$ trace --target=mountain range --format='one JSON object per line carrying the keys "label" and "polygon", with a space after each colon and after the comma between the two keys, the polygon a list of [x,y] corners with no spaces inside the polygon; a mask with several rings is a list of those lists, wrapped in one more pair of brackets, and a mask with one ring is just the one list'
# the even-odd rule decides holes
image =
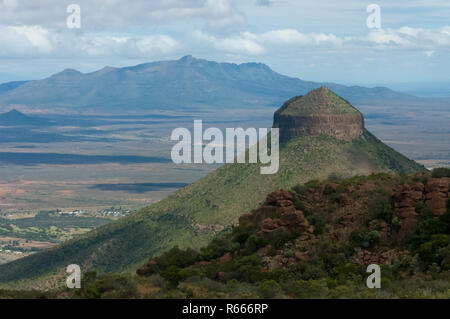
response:
{"label": "mountain range", "polygon": [[352,103],[357,104],[383,100],[391,100],[410,101],[418,98],[407,94],[399,93],[383,87],[367,88],[359,86],[346,86],[333,83],[320,83],[307,81],[282,75],[270,69],[267,65],[259,63],[219,63],[195,58],[191,56],[186,56],[178,60],[155,62],[120,68],[108,67],[89,73],[82,73],[76,70],[68,69],[41,80],[25,81],[0,84],[0,109],[13,105],[22,105],[30,109],[42,109],[51,111],[92,112],[142,112],[150,110],[207,108],[228,108],[278,106],[284,101],[293,96],[306,93],[324,85]]}
{"label": "mountain range", "polygon": [[280,129],[280,135],[283,139],[280,148],[280,160],[278,173],[270,175],[260,175],[260,164],[226,164],[198,181],[179,190],[163,200],[131,215],[82,235],[55,247],[4,265],[0,266],[0,284],[36,279],[51,278],[64,276],[65,267],[70,264],[79,264],[84,271],[94,269],[99,272],[121,271],[133,271],[143,264],[149,257],[161,254],[174,246],[198,248],[207,243],[215,236],[230,229],[237,221],[239,217],[258,207],[269,193],[281,188],[288,189],[312,180],[324,180],[332,176],[346,177],[381,172],[411,173],[424,170],[422,166],[407,158],[383,143],[365,129],[363,115],[347,101],[324,86],[310,92],[304,96],[298,96],[287,101],[274,115],[274,125]]}

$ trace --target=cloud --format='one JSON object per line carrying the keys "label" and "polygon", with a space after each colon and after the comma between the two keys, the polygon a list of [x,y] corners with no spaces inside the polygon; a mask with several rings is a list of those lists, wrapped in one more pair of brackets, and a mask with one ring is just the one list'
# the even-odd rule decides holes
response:
{"label": "cloud", "polygon": [[17,7],[17,0],[3,0],[3,5],[7,8],[13,9]]}
{"label": "cloud", "polygon": [[209,34],[205,33],[201,31],[196,31],[194,34],[194,38],[201,43],[206,44],[211,46],[217,50],[229,53],[239,54],[256,55],[263,54],[266,50],[251,37],[253,37],[251,33],[243,33],[236,36],[230,37],[222,37]]}
{"label": "cloud", "polygon": [[241,24],[245,23],[245,15],[236,9],[229,0],[208,0],[204,1],[184,1],[177,5],[167,6],[150,12],[150,15],[154,18],[160,21],[168,19],[186,19],[199,18],[205,20],[209,27],[219,27],[219,28],[232,26],[236,24]]}
{"label": "cloud", "polygon": [[[172,0],[136,0],[130,1],[108,0],[77,0],[72,3],[80,4],[83,29],[106,29],[110,31],[114,29],[128,29],[136,26],[157,25],[177,22],[181,20],[196,19],[203,21],[208,27],[222,28],[245,23],[245,15],[237,9],[232,0],[184,0],[180,1]],[[66,8],[71,2],[56,0],[42,0],[37,1],[0,0],[0,23],[4,25],[39,25],[50,28],[65,28],[67,16]]]}
{"label": "cloud", "polygon": [[40,26],[10,26],[4,27],[0,27],[0,57],[4,57],[31,56],[43,54],[51,54],[54,48],[49,30],[46,29]]}
{"label": "cloud", "polygon": [[255,4],[256,6],[267,7],[271,7],[269,6],[273,5],[273,1],[267,0],[257,0]]}
{"label": "cloud", "polygon": [[119,56],[131,58],[148,58],[170,54],[177,50],[181,46],[177,41],[170,37],[165,35],[153,35],[138,37],[122,37],[112,36],[92,35],[90,36],[83,36],[79,42],[75,45],[75,50],[80,54],[94,57],[103,56]]}
{"label": "cloud", "polygon": [[293,29],[283,29],[279,30],[275,30],[266,32],[262,34],[255,36],[260,40],[258,41],[274,44],[283,45],[298,45],[303,46],[314,45],[329,44],[339,46],[343,43],[343,39],[341,39],[335,35],[330,33],[329,34],[321,33],[312,33],[308,34],[302,33],[297,30]]}
{"label": "cloud", "polygon": [[28,57],[51,56],[55,57],[62,56],[86,56],[90,57],[111,56],[116,56],[132,58],[148,58],[162,56],[166,54],[171,54],[181,47],[180,43],[171,37],[166,35],[161,34],[137,36],[114,36],[102,34],[88,33],[82,34],[77,36],[70,32],[56,32],[41,26],[10,26],[6,27],[0,27],[0,57]]}
{"label": "cloud", "polygon": [[343,44],[344,40],[332,34],[319,33],[305,34],[293,29],[283,29],[279,30],[274,30],[262,33],[242,32],[232,36],[224,37],[213,35],[200,31],[195,31],[195,38],[199,41],[209,45],[218,50],[229,53],[255,55],[259,55],[267,53],[271,51],[277,51],[278,48],[285,47],[309,47],[326,46],[339,47]]}
{"label": "cloud", "polygon": [[443,47],[450,47],[450,36],[449,27],[445,27],[433,30],[418,28],[412,28],[406,26],[395,30],[392,29],[371,31],[365,39],[363,37],[362,41],[367,41],[372,44],[373,44],[380,48],[384,48],[395,47],[416,49]]}
{"label": "cloud", "polygon": [[242,32],[232,35],[224,36],[214,35],[201,31],[195,31],[195,39],[221,52],[239,54],[258,55],[272,53],[282,50],[301,48],[313,48],[319,52],[322,47],[326,50],[332,49],[339,50],[347,49],[352,50],[364,50],[368,49],[385,50],[402,49],[419,50],[423,52],[428,56],[432,56],[436,48],[450,48],[450,27],[445,27],[435,30],[429,30],[417,28],[405,27],[397,29],[385,29],[372,30],[365,35],[359,36],[350,36],[340,37],[331,33],[303,33],[295,29],[284,29],[272,30],[260,33],[246,32]]}

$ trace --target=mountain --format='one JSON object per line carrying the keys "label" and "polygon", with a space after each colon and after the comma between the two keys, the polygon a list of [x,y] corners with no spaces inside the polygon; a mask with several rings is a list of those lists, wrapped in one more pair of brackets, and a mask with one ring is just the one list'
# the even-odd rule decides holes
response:
{"label": "mountain", "polygon": [[[246,63],[242,64],[220,63],[195,58],[191,56],[186,56],[178,60],[148,63],[130,67],[119,68],[107,67],[91,73],[83,73],[69,68],[42,80],[0,84],[0,107],[16,104],[25,105],[30,108],[41,108],[55,110],[112,112],[145,111],[157,109],[207,107],[227,108],[277,106],[292,96],[306,93],[324,84],[311,82],[285,76],[272,71],[268,66],[260,63]],[[357,86],[348,87],[327,82],[328,87],[353,103],[390,99],[403,100],[415,99],[412,96],[395,92],[386,88],[379,87],[371,89]]]}
{"label": "mountain", "polygon": [[26,83],[28,82],[26,81],[13,81],[15,82],[10,82],[2,84],[0,84],[0,93],[2,93],[13,90],[13,89],[17,88]]}
{"label": "mountain", "polygon": [[6,113],[0,114],[0,125],[3,126],[45,126],[49,124],[47,120],[36,117],[29,116],[22,113],[14,109]]}
{"label": "mountain", "polygon": [[316,179],[323,180],[333,176],[347,177],[357,175],[365,175],[376,172],[390,172],[411,173],[424,170],[422,166],[408,159],[384,144],[364,128],[363,116],[345,100],[326,88],[319,88],[302,97],[298,97],[286,103],[274,115],[274,125],[279,127],[281,136],[285,137],[280,148],[280,160],[278,173],[270,175],[260,175],[260,164],[226,164],[198,181],[179,190],[163,200],[122,219],[66,242],[59,246],[21,259],[0,267],[0,284],[26,279],[30,280],[58,274],[63,275],[66,266],[73,263],[80,265],[83,270],[94,269],[99,272],[118,271],[135,271],[149,256],[158,255],[176,245],[183,247],[199,247],[204,245],[218,233],[227,232],[240,216],[256,208],[264,201],[266,194],[281,188],[287,189]]}

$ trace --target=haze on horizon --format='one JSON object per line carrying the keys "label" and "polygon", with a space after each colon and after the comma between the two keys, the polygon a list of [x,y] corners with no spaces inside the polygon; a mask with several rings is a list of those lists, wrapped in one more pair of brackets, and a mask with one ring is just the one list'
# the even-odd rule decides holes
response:
{"label": "haze on horizon", "polygon": [[[314,2],[289,0],[190,0],[152,1],[136,0],[132,2],[113,0],[41,0],[37,3],[23,0],[0,0],[0,83],[18,80],[41,79],[67,68],[88,72],[100,69],[106,65],[121,67],[154,61],[176,59],[188,54],[201,58],[223,62],[264,62],[277,72],[306,80],[371,86],[382,85],[398,90],[421,95],[450,96],[448,75],[450,71],[450,3],[444,0],[422,1],[371,1],[349,0],[344,1],[318,0]],[[81,7],[81,29],[67,29],[67,5],[75,3]],[[366,22],[368,15],[367,6],[374,3],[381,7],[381,29],[368,29]]]}

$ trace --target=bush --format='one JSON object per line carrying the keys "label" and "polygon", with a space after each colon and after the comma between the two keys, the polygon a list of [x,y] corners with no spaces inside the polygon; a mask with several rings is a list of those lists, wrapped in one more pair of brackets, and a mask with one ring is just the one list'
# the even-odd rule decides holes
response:
{"label": "bush", "polygon": [[255,255],[240,257],[235,263],[234,268],[236,271],[236,279],[252,283],[256,282],[260,280],[262,276],[261,271],[261,261],[259,255],[253,254]]}
{"label": "bush", "polygon": [[372,231],[368,233],[358,230],[354,230],[350,235],[349,241],[353,244],[354,247],[372,248],[379,240],[381,236],[379,232],[377,231]]}
{"label": "bush", "polygon": [[391,223],[392,222],[393,212],[393,205],[391,200],[390,195],[384,194],[378,196],[372,200],[369,206],[371,211],[372,216],[376,218],[381,219],[387,222],[387,223]]}
{"label": "bush", "polygon": [[281,287],[276,281],[272,280],[265,280],[259,284],[258,289],[259,292],[262,297],[263,298],[267,299],[278,298],[282,297],[282,289]]}
{"label": "bush", "polygon": [[183,268],[191,265],[195,263],[199,254],[195,250],[191,249],[181,250],[176,246],[157,258],[157,263],[159,267],[163,270],[171,266],[174,266]]}
{"label": "bush", "polygon": [[256,234],[252,234],[246,241],[244,247],[244,253],[247,254],[251,254],[257,251],[258,249],[263,247],[267,245],[267,241],[265,240],[261,237]]}
{"label": "bush", "polygon": [[229,234],[228,235],[220,238],[213,239],[211,243],[206,247],[201,249],[198,257],[200,260],[207,261],[218,258],[229,252],[239,249],[240,245],[237,243],[233,243]]}
{"label": "bush", "polygon": [[450,177],[450,169],[442,167],[443,168],[437,168],[433,169],[432,173],[432,177],[435,178]]}
{"label": "bush", "polygon": [[328,288],[326,279],[321,279],[319,280],[299,280],[295,282],[293,289],[293,293],[295,297],[300,298],[325,298],[328,294]]}
{"label": "bush", "polygon": [[95,272],[90,272],[85,274],[82,282],[81,289],[74,290],[75,298],[92,299],[117,299],[134,298],[137,294],[137,284],[134,278],[124,275],[108,274],[98,277]]}
{"label": "bush", "polygon": [[176,266],[171,266],[161,272],[161,277],[163,277],[170,285],[170,286],[174,288],[178,286],[179,282],[185,279],[186,279],[187,275],[184,270]]}

